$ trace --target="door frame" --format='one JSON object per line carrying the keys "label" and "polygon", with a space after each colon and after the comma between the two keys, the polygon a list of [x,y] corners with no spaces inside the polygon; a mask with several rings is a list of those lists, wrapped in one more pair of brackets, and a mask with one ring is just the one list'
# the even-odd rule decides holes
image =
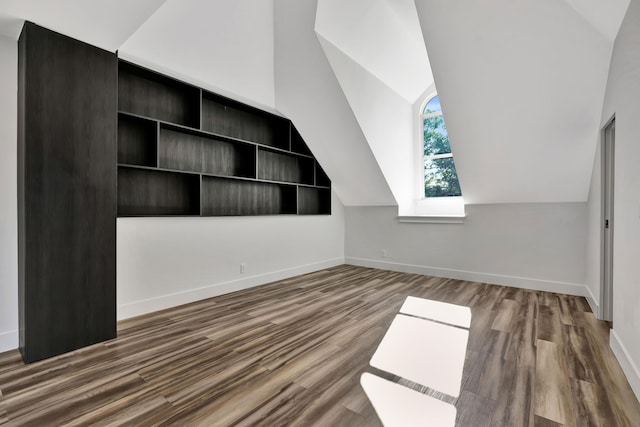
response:
{"label": "door frame", "polygon": [[[600,251],[601,256],[600,283],[600,320],[613,321],[613,260],[614,230],[615,164],[615,114],[602,126],[601,135],[601,218],[599,227],[601,236]],[[608,131],[611,125],[613,138],[609,139]],[[608,219],[608,234],[606,225]]]}

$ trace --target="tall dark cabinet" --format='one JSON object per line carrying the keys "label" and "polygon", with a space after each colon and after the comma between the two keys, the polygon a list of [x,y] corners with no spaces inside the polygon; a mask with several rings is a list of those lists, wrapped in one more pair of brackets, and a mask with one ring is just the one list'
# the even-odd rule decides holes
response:
{"label": "tall dark cabinet", "polygon": [[118,62],[114,54],[26,22],[18,42],[18,170],[19,300],[20,350],[26,362],[32,362],[116,337],[116,286],[117,144],[117,92]]}

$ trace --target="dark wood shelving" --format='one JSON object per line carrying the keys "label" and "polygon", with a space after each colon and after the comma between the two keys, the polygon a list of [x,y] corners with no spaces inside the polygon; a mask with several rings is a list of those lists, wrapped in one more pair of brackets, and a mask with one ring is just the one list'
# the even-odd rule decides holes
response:
{"label": "dark wood shelving", "polygon": [[141,216],[158,215],[163,216],[186,215],[200,215],[200,176],[196,174],[189,174],[120,166],[118,170],[118,216]]}
{"label": "dark wood shelving", "polygon": [[291,154],[285,154],[261,148],[258,151],[258,178],[267,180],[306,184],[313,185],[314,181],[313,170],[314,172],[314,164],[312,159]]}
{"label": "dark wood shelving", "polygon": [[331,186],[331,182],[329,178],[322,168],[321,167],[320,165],[316,160],[315,165],[315,185],[319,187],[329,187]]}
{"label": "dark wood shelving", "polygon": [[118,215],[123,216],[208,216],[310,214],[331,214],[331,182],[321,169],[299,133],[287,119],[189,85],[126,62],[120,62],[119,138]]}
{"label": "dark wood shelving", "polygon": [[158,166],[162,168],[167,168],[189,172],[197,172],[211,174],[255,178],[255,163],[256,151],[255,146],[248,144],[234,143],[220,140],[209,137],[204,137],[194,133],[183,132],[161,126],[160,131]]}
{"label": "dark wood shelving", "polygon": [[197,128],[200,124],[200,90],[192,86],[120,60],[119,65],[118,86],[118,109],[124,111],[165,121]]}
{"label": "dark wood shelving", "polygon": [[308,187],[299,186],[298,189],[298,215],[314,215],[318,214],[331,215],[331,189]]}
{"label": "dark wood shelving", "polygon": [[206,216],[264,215],[297,214],[296,186],[292,185],[227,179],[204,176],[202,194],[202,214]]}
{"label": "dark wood shelving", "polygon": [[207,131],[278,148],[289,150],[289,121],[283,118],[236,102],[220,96],[205,92],[202,99],[202,129]]}
{"label": "dark wood shelving", "polygon": [[118,114],[118,163],[122,163],[154,167],[157,166],[157,145],[158,125],[156,122],[122,114]]}
{"label": "dark wood shelving", "polygon": [[315,159],[312,154],[306,154],[276,147],[247,140],[200,129],[196,129],[191,127],[182,125],[145,116],[124,111],[119,111],[119,116],[125,116],[137,119],[151,121],[167,128],[172,128],[179,132],[185,132],[200,135],[204,137],[208,137],[224,141],[241,143],[245,143],[268,149],[272,151],[277,151],[289,154],[294,154],[300,157],[305,157]]}
{"label": "dark wood shelving", "polygon": [[306,155],[313,156],[310,150],[299,133],[293,124],[291,127],[291,151],[300,154]]}

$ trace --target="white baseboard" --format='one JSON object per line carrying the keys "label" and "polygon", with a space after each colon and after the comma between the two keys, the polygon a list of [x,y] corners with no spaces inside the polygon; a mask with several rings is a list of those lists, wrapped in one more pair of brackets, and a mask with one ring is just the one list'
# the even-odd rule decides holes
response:
{"label": "white baseboard", "polygon": [[640,371],[630,356],[626,348],[614,328],[610,332],[610,346],[620,365],[637,399],[640,401]]}
{"label": "white baseboard", "polygon": [[228,293],[233,292],[292,277],[344,264],[345,258],[337,258],[319,262],[252,276],[236,280],[216,284],[200,288],[192,289],[181,292],[158,296],[148,299],[118,305],[117,314],[118,321],[124,319],[160,310],[205,299]]}
{"label": "white baseboard", "polygon": [[588,286],[585,286],[586,290],[586,294],[585,297],[592,311],[596,317],[596,318],[601,319],[601,317],[600,308],[598,303],[593,294]]}
{"label": "white baseboard", "polygon": [[549,281],[537,279],[483,273],[460,270],[439,268],[366,259],[347,257],[346,263],[352,265],[383,269],[387,270],[410,273],[427,275],[453,279],[486,283],[535,290],[559,293],[586,297],[587,289],[585,285],[572,283]]}
{"label": "white baseboard", "polygon": [[14,330],[12,331],[0,332],[0,352],[3,352],[11,350],[17,349],[19,345],[19,330]]}

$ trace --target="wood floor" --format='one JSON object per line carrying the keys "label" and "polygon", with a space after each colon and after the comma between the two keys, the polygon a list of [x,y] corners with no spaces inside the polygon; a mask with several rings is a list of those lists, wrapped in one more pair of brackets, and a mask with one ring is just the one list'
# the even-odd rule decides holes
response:
{"label": "wood floor", "polygon": [[375,426],[380,424],[359,383],[360,374],[367,371],[391,378],[367,364],[407,295],[469,306],[472,316],[460,397],[455,401],[458,426],[640,426],[640,407],[608,345],[608,325],[595,319],[584,298],[349,266],[341,266],[121,322],[118,339],[25,367],[16,351],[0,354],[0,425],[205,425],[264,425]]}

